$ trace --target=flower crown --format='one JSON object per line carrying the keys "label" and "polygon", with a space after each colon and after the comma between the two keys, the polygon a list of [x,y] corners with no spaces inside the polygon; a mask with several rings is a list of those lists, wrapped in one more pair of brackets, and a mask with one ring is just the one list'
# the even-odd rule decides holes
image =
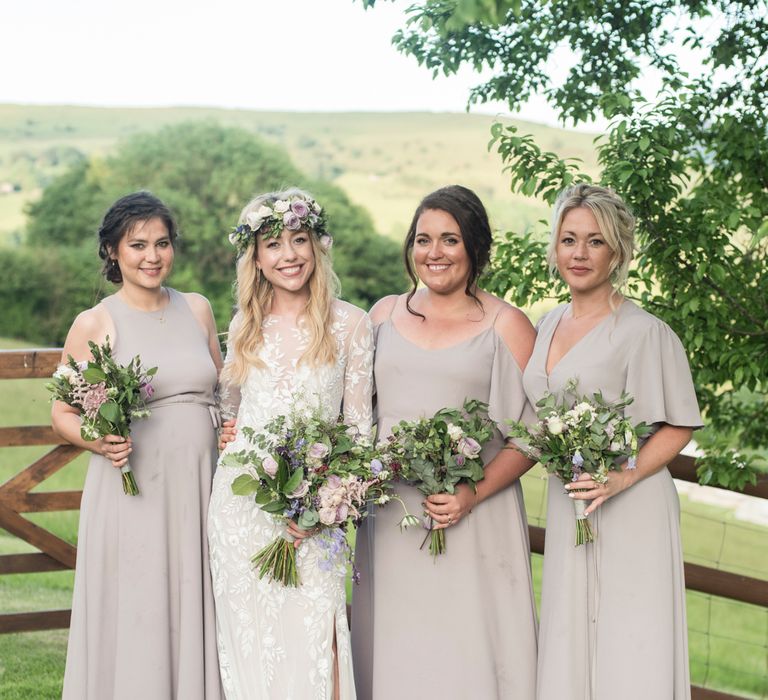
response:
{"label": "flower crown", "polygon": [[263,203],[258,210],[249,212],[245,218],[245,222],[235,227],[229,235],[229,241],[242,253],[255,239],[257,232],[264,238],[280,237],[284,229],[291,231],[310,230],[323,242],[331,240],[326,228],[325,216],[319,204],[313,199],[297,195],[292,195],[285,199],[277,199],[269,206]]}

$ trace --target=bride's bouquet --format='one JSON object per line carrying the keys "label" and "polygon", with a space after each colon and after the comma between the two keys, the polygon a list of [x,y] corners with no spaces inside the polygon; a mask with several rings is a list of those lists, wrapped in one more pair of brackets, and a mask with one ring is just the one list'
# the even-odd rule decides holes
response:
{"label": "bride's bouquet", "polygon": [[[539,422],[528,426],[521,422],[510,422],[509,436],[522,438],[527,444],[518,448],[532,459],[537,460],[550,474],[554,474],[565,484],[576,482],[581,474],[588,472],[597,483],[605,483],[609,471],[621,471],[620,462],[627,458],[627,469],[635,469],[639,439],[650,433],[650,427],[643,423],[633,426],[624,416],[624,410],[634,399],[625,393],[615,402],[606,401],[599,391],[590,397],[576,395],[577,380],[572,379],[567,383],[561,397],[548,393],[536,404]],[[584,512],[589,502],[583,499],[573,499],[576,516],[576,531],[575,546],[594,541],[595,536]]]}
{"label": "bride's bouquet", "polygon": [[[148,370],[143,367],[139,356],[135,356],[128,365],[121,366],[114,360],[108,336],[102,346],[88,341],[93,360],[78,363],[69,355],[66,363],[58,367],[46,388],[51,392],[53,400],[59,400],[79,410],[81,414],[81,437],[87,441],[92,441],[110,434],[128,438],[132,420],[149,416],[150,412],[146,407],[146,400],[153,395],[151,380],[157,370],[156,366]],[[138,495],[139,491],[131,467],[126,463],[121,469],[124,494]]]}
{"label": "bride's bouquet", "polygon": [[[232,490],[235,495],[253,496],[257,505],[267,513],[284,520],[293,519],[302,530],[326,529],[330,538],[329,555],[337,555],[342,548],[351,560],[351,551],[342,535],[349,523],[357,524],[368,514],[368,503],[384,504],[396,497],[391,492],[392,473],[385,468],[369,438],[340,420],[328,421],[317,415],[305,416],[277,416],[259,433],[248,427],[243,427],[242,432],[253,448],[225,455],[224,464],[249,466],[249,473],[240,474],[233,482]],[[252,562],[259,571],[259,578],[268,577],[287,586],[299,586],[294,543],[287,532],[276,538],[252,557]]]}
{"label": "bride's bouquet", "polygon": [[[401,421],[393,427],[391,436],[381,444],[385,462],[390,470],[428,496],[440,493],[453,494],[459,483],[466,483],[476,490],[476,483],[484,477],[483,465],[480,455],[483,444],[489,440],[493,433],[493,423],[487,416],[488,405],[476,400],[466,400],[462,409],[443,408],[430,418],[424,418],[414,421]],[[445,529],[434,529],[434,523],[430,518],[427,535],[421,547],[430,539],[429,551],[434,556],[444,553],[446,549]],[[407,526],[407,522],[401,522],[401,526]]]}

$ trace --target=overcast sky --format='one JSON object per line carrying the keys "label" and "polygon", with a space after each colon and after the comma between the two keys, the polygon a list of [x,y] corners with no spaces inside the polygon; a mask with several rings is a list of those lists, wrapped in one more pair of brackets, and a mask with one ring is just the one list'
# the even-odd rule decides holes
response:
{"label": "overcast sky", "polygon": [[[464,111],[470,88],[480,80],[469,70],[456,77],[432,79],[431,73],[390,46],[394,30],[404,25],[410,0],[380,2],[375,9],[366,11],[359,0],[117,0],[4,0],[0,30],[0,103],[69,104],[112,106],[209,106],[281,111]],[[556,124],[555,114],[539,99],[517,115],[535,121]],[[508,114],[503,104],[494,104],[472,109],[483,113]]]}

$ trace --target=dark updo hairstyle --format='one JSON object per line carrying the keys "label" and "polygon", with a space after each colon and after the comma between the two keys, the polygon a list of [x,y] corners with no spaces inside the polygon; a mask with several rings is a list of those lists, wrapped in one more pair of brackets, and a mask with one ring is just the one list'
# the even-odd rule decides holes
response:
{"label": "dark updo hairstyle", "polygon": [[167,206],[159,199],[147,191],[138,191],[125,196],[116,201],[106,213],[98,232],[99,240],[99,257],[105,261],[102,272],[107,280],[116,284],[123,283],[122,274],[116,259],[109,256],[115,254],[121,239],[138,224],[158,217],[165,225],[169,233],[170,241],[173,246],[177,235],[177,227],[173,216]]}
{"label": "dark updo hairstyle", "polygon": [[419,279],[414,269],[411,255],[417,233],[418,218],[427,210],[440,210],[449,214],[457,221],[470,264],[470,270],[465,289],[465,293],[476,301],[478,305],[483,306],[475,293],[476,281],[489,261],[492,242],[492,233],[487,213],[481,201],[473,191],[460,185],[451,185],[439,189],[426,196],[421,202],[415,212],[405,240],[403,250],[405,266],[413,285],[407,297],[406,304],[408,311],[415,315],[424,316],[411,308],[410,302],[417,289]]}

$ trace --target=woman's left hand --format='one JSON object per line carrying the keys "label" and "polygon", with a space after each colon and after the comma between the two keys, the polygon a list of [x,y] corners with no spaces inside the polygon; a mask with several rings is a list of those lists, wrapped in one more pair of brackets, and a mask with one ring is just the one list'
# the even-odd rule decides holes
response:
{"label": "woman's left hand", "polygon": [[478,497],[471,487],[466,484],[458,484],[454,494],[442,493],[428,496],[424,503],[425,511],[433,521],[433,529],[443,529],[455,525],[473,509]]}
{"label": "woman's left hand", "polygon": [[223,421],[222,426],[219,431],[219,442],[218,447],[220,451],[223,451],[226,447],[228,443],[234,441],[237,433],[236,424],[235,419],[230,419]]}
{"label": "woman's left hand", "polygon": [[585,515],[589,515],[606,501],[631,486],[634,480],[629,471],[609,471],[605,483],[595,482],[589,473],[582,473],[577,481],[566,485],[565,488],[570,498],[582,500],[593,500],[585,510]]}
{"label": "woman's left hand", "polygon": [[313,536],[319,532],[319,528],[315,528],[308,530],[301,529],[295,521],[291,519],[286,521],[287,531],[294,539],[294,546],[297,550],[299,548],[303,540]]}

